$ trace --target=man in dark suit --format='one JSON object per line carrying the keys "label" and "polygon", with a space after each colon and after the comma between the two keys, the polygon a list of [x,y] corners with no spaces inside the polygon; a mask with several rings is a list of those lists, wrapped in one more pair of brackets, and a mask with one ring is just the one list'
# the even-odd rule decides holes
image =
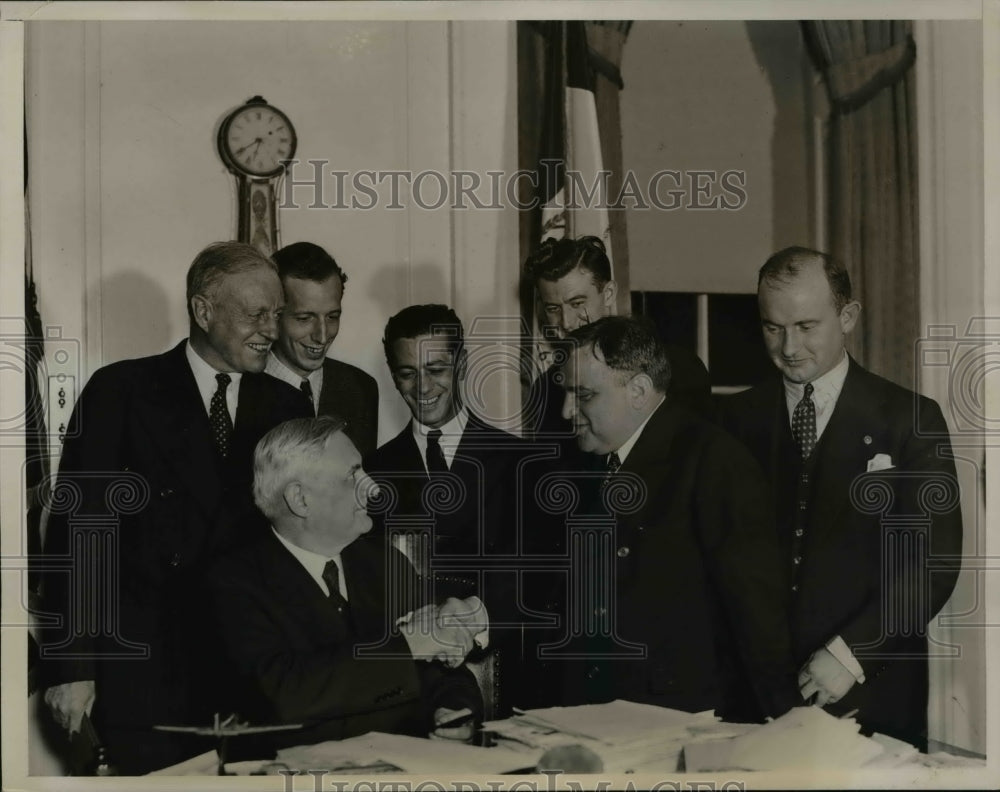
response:
{"label": "man in dark suit", "polygon": [[759,271],[758,298],[765,346],[780,375],[729,400],[723,421],[755,456],[768,475],[776,500],[784,567],[791,573],[793,654],[799,666],[801,694],[837,715],[854,709],[864,729],[889,734],[927,749],[928,668],[926,626],[949,598],[959,572],[962,532],[957,483],[947,428],[937,404],[866,371],[847,355],[843,343],[857,321],[861,305],[852,299],[849,274],[824,253],[804,248],[788,248],[773,255]]}
{"label": "man in dark suit", "polygon": [[[254,457],[254,498],[274,529],[221,562],[212,577],[216,612],[226,649],[227,666],[238,676],[235,701],[254,723],[303,723],[306,729],[277,733],[267,740],[274,747],[341,739],[374,730],[424,736],[463,710],[474,720],[483,708],[475,680],[467,669],[451,669],[428,661],[448,658],[459,664],[473,645],[472,633],[461,624],[439,626],[434,608],[416,609],[422,604],[414,569],[398,551],[366,536],[373,522],[366,512],[367,501],[378,489],[362,468],[360,455],[344,431],[344,421],[331,416],[285,422],[260,441]],[[439,730],[438,736],[471,737],[472,721],[459,731]]]}
{"label": "man in dark suit", "polygon": [[487,423],[464,406],[460,389],[467,365],[463,325],[453,310],[443,305],[413,305],[388,320],[383,339],[385,355],[397,389],[413,416],[407,427],[365,460],[365,468],[388,493],[378,519],[388,532],[395,535],[419,570],[434,579],[437,596],[479,594],[489,610],[492,639],[503,657],[506,703],[523,706],[517,691],[520,629],[529,620],[518,604],[519,589],[531,575],[519,575],[527,549],[534,541],[533,533],[541,529],[532,508],[532,486],[548,450],[532,460],[533,450],[526,442]]}
{"label": "man in dark suit", "polygon": [[260,436],[281,421],[310,413],[303,394],[263,374],[284,298],[273,262],[248,245],[218,242],[199,253],[187,275],[190,338],[165,354],[111,364],[95,372],[79,397],[68,428],[46,538],[44,608],[59,621],[43,631],[43,672],[49,686],[45,697],[58,723],[76,733],[87,711],[113,760],[123,774],[138,774],[179,761],[206,749],[201,742],[151,729],[154,724],[207,723],[212,714],[212,698],[199,684],[212,657],[210,637],[204,627],[204,571],[217,555],[248,538],[247,524],[263,527],[250,497],[252,451]]}
{"label": "man in dark suit", "polygon": [[[557,340],[579,327],[612,313],[616,302],[618,285],[612,277],[611,265],[602,239],[592,236],[576,238],[547,239],[526,260],[524,270],[526,279],[536,290],[541,309],[540,316],[544,335],[553,349],[549,352],[554,362],[532,384],[525,409],[528,427],[536,437],[560,440],[565,457],[578,465],[582,460],[575,452],[572,427],[562,416],[563,393],[559,363],[566,355]],[[710,380],[704,364],[690,349],[667,344],[666,349],[672,367],[672,399],[701,414],[706,414],[710,403]]]}
{"label": "man in dark suit", "polygon": [[[574,541],[575,580],[565,612],[569,625],[584,625],[547,664],[562,687],[562,704],[596,703],[621,698],[693,712],[714,709],[729,719],[756,720],[781,714],[799,702],[789,652],[786,599],[771,511],[761,471],[749,454],[725,432],[670,399],[670,369],[666,354],[650,324],[623,317],[605,317],[569,333],[574,347],[563,366],[566,394],[562,416],[571,421],[579,448],[606,461],[608,475],[599,485],[591,515],[608,519],[581,525],[598,535]],[[610,592],[610,602],[594,596],[601,591]]]}
{"label": "man in dark suit", "polygon": [[299,242],[284,247],[273,254],[284,289],[285,307],[279,326],[280,335],[267,362],[266,372],[303,390],[313,403],[315,415],[338,415],[347,421],[346,432],[364,456],[374,451],[377,443],[378,419],[378,391],[376,382],[371,376],[354,366],[326,356],[339,331],[342,314],[342,302],[347,276],[334,259],[320,246],[307,242]]}

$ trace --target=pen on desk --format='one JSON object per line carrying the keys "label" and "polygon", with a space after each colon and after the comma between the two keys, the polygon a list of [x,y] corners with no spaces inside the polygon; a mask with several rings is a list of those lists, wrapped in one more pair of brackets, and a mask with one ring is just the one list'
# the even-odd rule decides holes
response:
{"label": "pen on desk", "polygon": [[848,719],[853,717],[858,713],[858,709],[855,708],[840,716],[839,715],[839,719]]}

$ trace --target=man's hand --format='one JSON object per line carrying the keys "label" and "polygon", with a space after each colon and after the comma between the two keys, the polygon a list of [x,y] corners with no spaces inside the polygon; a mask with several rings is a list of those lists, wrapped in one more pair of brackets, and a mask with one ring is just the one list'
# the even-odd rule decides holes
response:
{"label": "man's hand", "polygon": [[801,695],[807,702],[814,693],[816,696],[816,704],[823,706],[841,699],[857,681],[853,675],[827,648],[823,647],[815,651],[799,673],[798,680]]}
{"label": "man's hand", "polygon": [[467,626],[455,619],[445,626],[438,622],[438,610],[436,606],[428,605],[413,613],[409,619],[400,625],[401,632],[406,639],[412,655],[414,659],[427,661],[438,660],[452,667],[460,666],[473,647],[473,634]]}
{"label": "man's hand", "polygon": [[[446,707],[438,707],[434,713],[434,723],[438,727],[428,736],[432,739],[446,739],[467,742],[473,737],[475,725],[472,710],[467,707],[456,711]],[[449,722],[455,724],[450,726],[438,726],[440,724],[448,724]]]}
{"label": "man's hand", "polygon": [[64,728],[68,729],[70,734],[80,731],[82,719],[85,714],[89,715],[96,697],[94,680],[84,680],[71,682],[49,687],[44,694],[44,699],[57,723]]}

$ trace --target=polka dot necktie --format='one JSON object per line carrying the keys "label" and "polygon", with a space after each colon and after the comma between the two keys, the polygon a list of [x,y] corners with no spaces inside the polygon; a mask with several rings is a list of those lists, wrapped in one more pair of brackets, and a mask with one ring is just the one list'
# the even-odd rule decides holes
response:
{"label": "polka dot necktie", "polygon": [[209,415],[213,441],[221,457],[225,459],[228,455],[231,440],[234,429],[232,420],[227,407],[226,395],[227,389],[231,381],[230,375],[225,373],[217,373],[216,377],[218,388],[211,398]]}
{"label": "polka dot necktie", "polygon": [[428,432],[427,438],[426,461],[428,473],[432,475],[436,473],[448,472],[448,467],[439,441],[442,434],[441,430],[433,429]]}
{"label": "polka dot necktie", "polygon": [[621,462],[617,452],[611,452],[608,456],[606,462],[606,474],[602,482],[602,488],[606,487],[614,475],[621,467]]}
{"label": "polka dot necktie", "polygon": [[816,414],[815,405],[812,399],[814,386],[810,383],[805,385],[803,397],[795,407],[792,418],[792,429],[793,435],[799,447],[802,458],[807,459],[815,448],[817,441]]}

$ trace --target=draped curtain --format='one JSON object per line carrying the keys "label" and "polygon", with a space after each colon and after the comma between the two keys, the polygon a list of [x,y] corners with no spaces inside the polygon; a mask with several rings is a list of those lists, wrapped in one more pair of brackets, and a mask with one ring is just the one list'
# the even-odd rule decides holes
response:
{"label": "draped curtain", "polygon": [[830,253],[847,267],[856,296],[863,306],[859,325],[851,337],[849,350],[864,366],[906,387],[914,388],[914,344],[919,335],[919,262],[915,77],[912,67],[916,56],[910,21],[876,20],[804,21],[805,37],[812,56],[823,76],[832,107],[830,135],[829,224]]}

